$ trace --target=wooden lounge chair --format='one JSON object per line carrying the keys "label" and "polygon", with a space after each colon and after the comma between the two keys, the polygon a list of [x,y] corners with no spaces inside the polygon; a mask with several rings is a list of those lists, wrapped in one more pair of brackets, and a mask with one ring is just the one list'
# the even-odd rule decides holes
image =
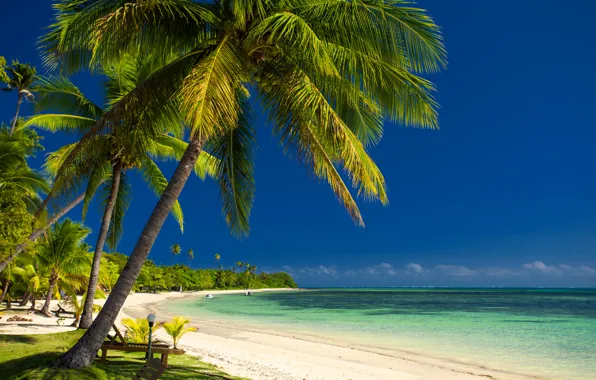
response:
{"label": "wooden lounge chair", "polygon": [[[115,324],[111,327],[116,331],[114,336],[108,336],[110,340],[105,342],[100,349],[102,352],[100,359],[102,361],[107,361],[107,351],[112,350],[130,352],[148,352],[148,345],[143,343],[127,343]],[[181,355],[185,353],[185,350],[170,348],[170,344],[158,343],[157,342],[151,346],[152,354],[161,354],[160,362],[166,369],[168,365],[168,357],[170,354],[177,355]],[[149,360],[153,360],[152,356]]]}
{"label": "wooden lounge chair", "polygon": [[157,380],[164,372],[166,367],[157,359],[149,359],[145,364],[132,378],[134,380]]}
{"label": "wooden lounge chair", "polygon": [[62,306],[58,304],[58,306],[57,304],[58,310],[55,310],[51,311],[56,317],[60,318],[61,313],[62,314],[65,315],[69,317],[73,317],[76,315],[75,312],[66,310]]}

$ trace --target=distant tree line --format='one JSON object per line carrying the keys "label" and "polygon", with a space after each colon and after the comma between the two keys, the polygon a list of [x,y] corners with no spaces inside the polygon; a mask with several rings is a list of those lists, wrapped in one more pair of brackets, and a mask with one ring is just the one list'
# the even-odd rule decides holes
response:
{"label": "distant tree line", "polygon": [[[166,265],[157,265],[151,260],[147,260],[144,264],[132,290],[139,292],[170,291],[191,291],[213,289],[249,289],[272,288],[296,288],[297,284],[290,275],[284,272],[274,273],[256,273],[257,267],[248,263],[238,262],[234,267],[227,269],[220,267],[216,269],[193,269],[184,264]],[[101,263],[105,268],[102,272],[108,272],[112,282],[109,287],[114,285],[128,258],[126,255],[115,253],[103,255],[106,260]]]}

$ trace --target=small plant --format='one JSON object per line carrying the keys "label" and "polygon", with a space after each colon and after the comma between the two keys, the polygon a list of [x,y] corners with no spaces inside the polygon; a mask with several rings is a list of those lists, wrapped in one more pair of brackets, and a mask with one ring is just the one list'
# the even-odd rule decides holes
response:
{"label": "small plant", "polygon": [[163,324],[163,327],[167,334],[172,337],[173,341],[174,348],[177,348],[177,345],[180,339],[185,333],[195,331],[198,329],[194,327],[186,327],[186,325],[190,323],[190,320],[186,318],[181,316],[177,316],[170,321]]}
{"label": "small plant", "polygon": [[[123,318],[121,322],[124,326],[126,330],[125,335],[127,340],[133,343],[148,343],[149,331],[149,324],[146,318],[142,318],[137,319],[129,318]],[[153,332],[161,327],[163,323],[156,323],[153,328]]]}
{"label": "small plant", "polygon": [[58,321],[56,321],[58,326],[60,326],[64,323],[65,319],[66,318],[61,317],[56,320]]}

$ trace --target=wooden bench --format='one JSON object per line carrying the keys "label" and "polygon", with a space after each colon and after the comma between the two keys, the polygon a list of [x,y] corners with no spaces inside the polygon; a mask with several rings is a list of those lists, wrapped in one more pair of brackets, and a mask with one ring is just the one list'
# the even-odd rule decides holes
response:
{"label": "wooden bench", "polygon": [[[100,349],[102,352],[100,359],[102,361],[106,361],[108,351],[112,350],[130,352],[148,352],[148,344],[140,343],[127,343],[115,324],[113,328],[116,333],[113,337],[109,335],[110,340],[105,342]],[[160,362],[166,369],[168,365],[168,358],[169,354],[178,355],[186,354],[184,350],[171,348],[169,344],[156,342],[151,345],[152,356],[154,353],[161,354],[161,358]],[[152,360],[152,357],[147,360]]]}
{"label": "wooden bench", "polygon": [[165,370],[165,368],[158,359],[149,359],[145,364],[132,378],[134,380],[156,380],[162,375]]}

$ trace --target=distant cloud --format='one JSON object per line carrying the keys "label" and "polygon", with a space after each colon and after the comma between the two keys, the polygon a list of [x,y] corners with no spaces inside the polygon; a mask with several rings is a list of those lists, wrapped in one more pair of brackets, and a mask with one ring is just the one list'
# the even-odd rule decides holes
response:
{"label": "distant cloud", "polygon": [[534,261],[536,262],[523,264],[523,269],[532,272],[538,273],[543,275],[560,276],[596,276],[596,270],[590,267],[583,265],[578,267],[574,267],[566,264],[562,264],[555,266],[551,266],[547,265],[541,261]]}
{"label": "distant cloud", "polygon": [[284,271],[290,274],[294,272],[294,270],[291,266],[287,265],[283,265],[282,268]]}
{"label": "distant cloud", "polygon": [[420,264],[414,263],[410,263],[405,266],[406,267],[406,271],[415,273],[420,274],[423,272],[423,268]]}
{"label": "distant cloud", "polygon": [[389,263],[383,262],[379,264],[357,268],[344,268],[340,269],[335,265],[320,265],[313,267],[294,268],[288,265],[281,266],[283,270],[293,275],[327,277],[338,279],[343,277],[352,279],[349,281],[364,281],[379,280],[386,277],[387,281],[406,283],[424,281],[425,283],[450,279],[464,281],[471,281],[482,282],[489,277],[496,281],[500,279],[514,278],[520,281],[529,281],[549,276],[563,280],[582,277],[596,277],[596,269],[585,265],[573,266],[566,264],[548,265],[541,261],[535,261],[511,268],[501,267],[479,267],[475,268],[466,266],[446,264],[440,264],[430,267],[425,267],[417,263],[409,263],[400,268],[396,267]]}
{"label": "distant cloud", "polygon": [[438,265],[434,267],[434,270],[437,270],[449,276],[459,276],[463,277],[474,276],[478,274],[478,270],[470,269],[464,266],[446,265]]}
{"label": "distant cloud", "polygon": [[330,266],[318,265],[320,266],[314,268],[308,267],[307,267],[300,269],[300,273],[303,273],[309,275],[325,275],[327,276],[338,277],[338,273],[336,267],[337,266]]}
{"label": "distant cloud", "polygon": [[[522,266],[524,269],[532,271],[537,271],[546,274],[556,274],[561,273],[559,269],[553,266],[549,266],[540,261],[536,261],[532,263],[527,263]],[[568,267],[570,266],[565,266]]]}

